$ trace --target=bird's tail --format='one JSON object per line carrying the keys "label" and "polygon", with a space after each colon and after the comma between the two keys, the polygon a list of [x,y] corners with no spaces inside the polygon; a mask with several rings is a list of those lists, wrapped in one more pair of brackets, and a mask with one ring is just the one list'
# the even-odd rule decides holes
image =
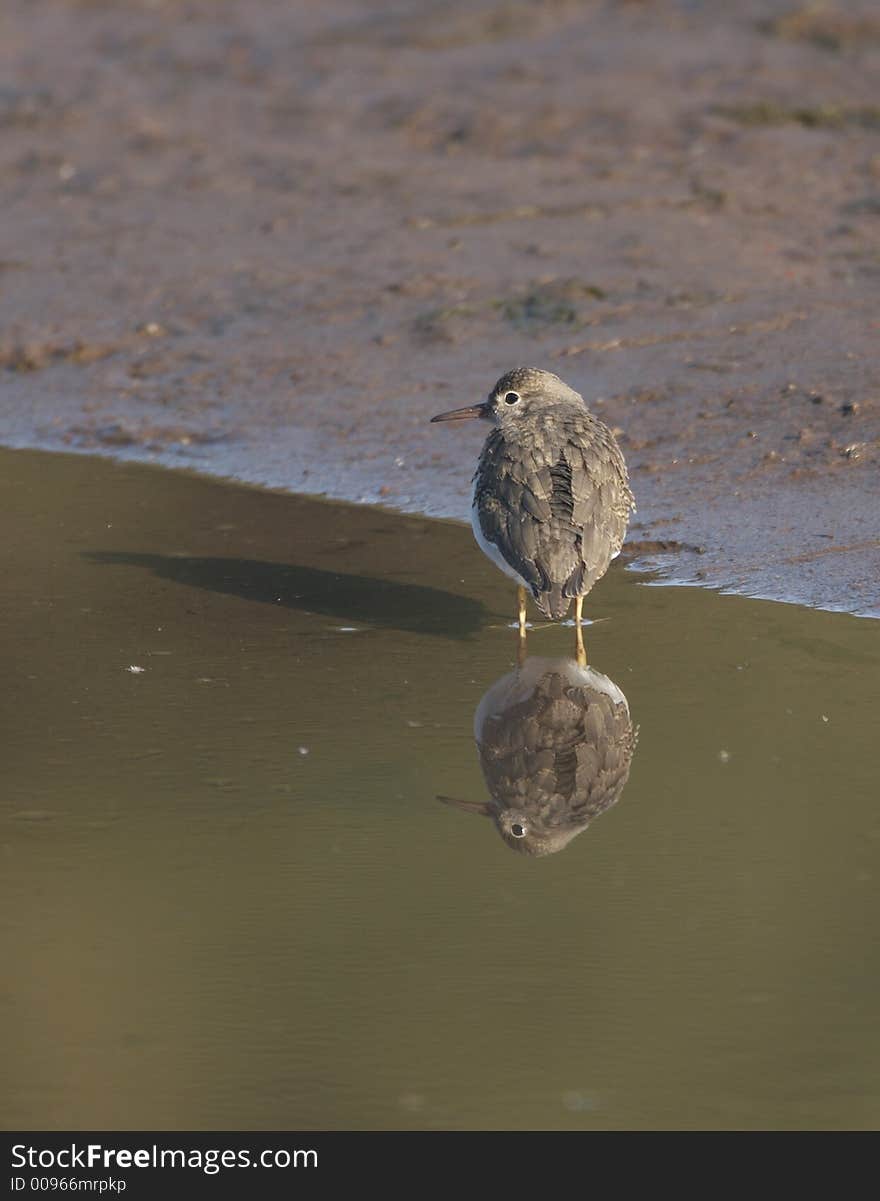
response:
{"label": "bird's tail", "polygon": [[563,585],[553,585],[550,590],[534,595],[537,606],[543,615],[552,621],[560,621],[566,617],[571,603],[571,598],[563,594]]}

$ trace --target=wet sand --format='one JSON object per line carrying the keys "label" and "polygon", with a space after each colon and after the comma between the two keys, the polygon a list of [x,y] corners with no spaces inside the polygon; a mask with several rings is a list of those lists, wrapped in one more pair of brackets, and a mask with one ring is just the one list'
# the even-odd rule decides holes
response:
{"label": "wet sand", "polygon": [[880,270],[880,20],[872,3],[829,4],[819,12],[790,3],[522,3],[517,0],[291,5],[280,0],[8,0],[0,17],[0,177],[5,232],[0,265],[0,441],[144,459],[267,484],[464,520],[478,431],[430,429],[430,414],[483,396],[498,374],[518,362],[550,367],[576,386],[623,438],[639,506],[632,550],[673,578],[876,616],[880,611],[880,378],[876,297]]}

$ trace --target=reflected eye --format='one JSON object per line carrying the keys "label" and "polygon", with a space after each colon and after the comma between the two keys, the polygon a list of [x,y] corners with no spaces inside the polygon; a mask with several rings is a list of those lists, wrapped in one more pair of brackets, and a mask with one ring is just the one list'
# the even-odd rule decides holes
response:
{"label": "reflected eye", "polygon": [[521,838],[525,836],[527,832],[526,827],[518,823],[516,823],[511,826],[511,831],[514,837]]}
{"label": "reflected eye", "polygon": [[509,391],[504,395],[504,402],[509,405],[512,405],[516,403],[520,400],[520,396],[517,392]]}

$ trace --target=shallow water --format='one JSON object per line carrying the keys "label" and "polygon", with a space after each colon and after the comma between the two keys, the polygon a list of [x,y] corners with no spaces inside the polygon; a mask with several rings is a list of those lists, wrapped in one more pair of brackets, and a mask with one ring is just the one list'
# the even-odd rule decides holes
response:
{"label": "shallow water", "polygon": [[[880,825],[876,803],[877,626],[867,620],[686,589],[645,588],[634,574],[615,568],[588,599],[590,665],[625,693],[639,739],[620,796],[558,851],[539,858],[514,853],[484,816],[437,800],[449,796],[478,810],[488,799],[472,725],[483,695],[515,667],[514,592],[475,549],[465,528],[75,457],[1,451],[0,514],[7,566],[2,591],[4,778],[0,816],[2,855],[2,1126],[56,1128],[360,1128],[875,1127],[880,1119],[880,948],[875,917]],[[531,654],[558,662],[571,652],[572,630],[553,626],[531,632]]]}

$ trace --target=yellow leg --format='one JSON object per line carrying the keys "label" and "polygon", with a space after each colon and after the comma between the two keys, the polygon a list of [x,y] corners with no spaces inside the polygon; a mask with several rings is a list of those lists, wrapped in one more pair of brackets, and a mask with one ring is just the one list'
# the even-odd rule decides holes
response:
{"label": "yellow leg", "polygon": [[522,668],[525,664],[527,659],[527,641],[525,635],[518,637],[517,644],[517,653],[516,660],[518,668]]}
{"label": "yellow leg", "polygon": [[521,585],[518,588],[518,611],[519,631],[520,639],[524,641],[526,637],[526,613],[527,595],[525,587]]}
{"label": "yellow leg", "polygon": [[583,597],[579,596],[576,598],[575,613],[576,643],[576,658],[579,666],[584,667],[587,665],[586,653],[583,639],[582,618]]}

